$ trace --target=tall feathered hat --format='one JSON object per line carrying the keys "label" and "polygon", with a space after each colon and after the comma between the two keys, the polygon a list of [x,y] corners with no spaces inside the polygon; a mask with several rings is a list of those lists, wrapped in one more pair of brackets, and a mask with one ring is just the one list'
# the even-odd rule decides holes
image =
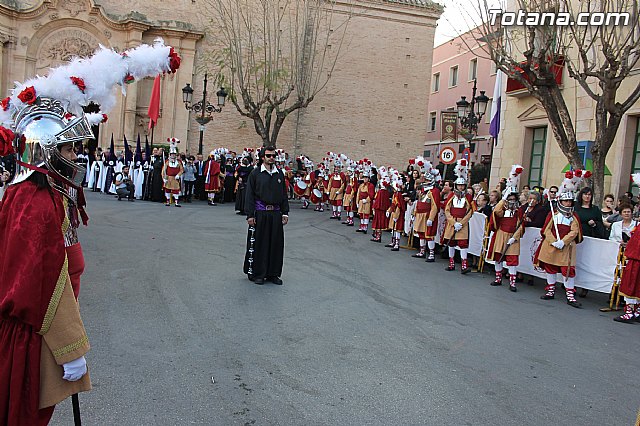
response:
{"label": "tall feathered hat", "polygon": [[640,173],[633,173],[635,174],[631,174],[631,179],[633,183],[637,186],[640,186]]}
{"label": "tall feathered hat", "polygon": [[305,168],[306,169],[313,169],[314,165],[314,164],[309,158],[304,155],[301,155],[296,158],[301,161]]}
{"label": "tall feathered hat", "polygon": [[578,169],[571,171],[566,171],[564,179],[562,183],[559,187],[557,196],[558,200],[568,200],[575,201],[576,194],[579,190],[580,185],[585,178],[591,177],[591,172]]}
{"label": "tall feathered hat", "polygon": [[390,186],[393,191],[397,192],[401,192],[404,188],[404,184],[401,176],[398,170],[397,170],[393,168],[389,168]]}
{"label": "tall feathered hat", "polygon": [[[22,182],[36,170],[46,173],[67,184],[79,188],[83,180],[86,169],[61,157],[59,153],[59,145],[95,138],[90,127],[107,121],[107,114],[117,102],[113,89],[116,85],[120,85],[124,94],[126,84],[143,78],[176,71],[180,65],[180,58],[171,46],[165,46],[162,39],[156,39],[154,45],[142,45],[120,53],[102,46],[90,58],[74,58],[69,63],[50,70],[47,76],[39,76],[15,85],[10,95],[0,102],[0,152],[18,153],[16,173],[12,183]],[[101,106],[99,112],[85,115],[82,109],[91,103]]]}
{"label": "tall feathered hat", "polygon": [[468,160],[463,158],[458,160],[454,169],[454,173],[457,178],[454,183],[456,185],[466,185],[468,178]]}
{"label": "tall feathered hat", "polygon": [[507,179],[506,187],[503,193],[503,198],[507,198],[510,194],[519,194],[519,189],[518,191],[519,186],[520,176],[524,169],[521,165],[516,164],[512,166],[509,176]]}
{"label": "tall feathered hat", "polygon": [[372,174],[372,169],[373,165],[372,161],[366,158],[364,158],[360,160],[359,159],[357,169],[362,175],[370,178]]}
{"label": "tall feathered hat", "polygon": [[409,164],[413,166],[414,170],[418,170],[421,173],[426,173],[426,169],[427,165],[430,169],[432,167],[430,162],[426,160],[423,156],[416,156],[416,157],[409,160]]}
{"label": "tall feathered hat", "polygon": [[391,176],[388,169],[384,166],[380,166],[377,170],[380,177],[379,181],[380,187],[390,187],[391,183]]}
{"label": "tall feathered hat", "polygon": [[286,153],[284,149],[276,149],[276,162],[283,163],[286,161]]}
{"label": "tall feathered hat", "polygon": [[176,154],[180,153],[178,151],[177,144],[181,142],[180,141],[178,138],[167,138],[167,142],[168,142],[170,146],[170,150],[169,153],[172,154]]}

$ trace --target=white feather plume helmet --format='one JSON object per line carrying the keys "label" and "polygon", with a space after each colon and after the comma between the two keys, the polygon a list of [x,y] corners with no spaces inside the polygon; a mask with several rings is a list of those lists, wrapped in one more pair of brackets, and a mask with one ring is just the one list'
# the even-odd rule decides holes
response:
{"label": "white feather plume helmet", "polygon": [[509,176],[506,183],[507,188],[511,188],[513,192],[518,192],[520,177],[524,169],[521,165],[517,164],[512,166]]}
{"label": "white feather plume helmet", "polygon": [[426,160],[423,156],[416,156],[416,157],[409,160],[409,164],[413,166],[417,170],[421,173],[431,173],[431,171],[433,167],[430,161]]}
{"label": "white feather plume helmet", "polygon": [[566,171],[564,179],[562,183],[559,187],[557,195],[559,199],[561,195],[567,193],[571,193],[575,194],[578,190],[584,179],[591,177],[591,172],[578,169],[571,171]]}
{"label": "white feather plume helmet", "polygon": [[37,76],[22,83],[16,82],[11,94],[0,103],[0,124],[8,127],[12,125],[13,118],[24,108],[37,102],[39,98],[48,98],[60,101],[66,110],[77,116],[83,115],[83,107],[93,102],[101,107],[98,113],[86,114],[91,125],[106,121],[106,115],[117,102],[113,89],[117,84],[121,85],[124,94],[126,84],[143,78],[176,71],[180,64],[180,59],[171,46],[166,46],[161,38],[157,38],[153,45],[141,45],[120,53],[101,45],[94,55],[88,58],[74,58],[69,63],[50,70],[48,76]]}
{"label": "white feather plume helmet", "polygon": [[362,173],[362,175],[370,178],[371,177],[373,164],[372,161],[366,158],[364,158],[360,160],[359,159],[357,168],[358,172]]}
{"label": "white feather plume helmet", "polygon": [[177,145],[181,141],[177,138],[171,137],[173,138],[167,138],[167,142],[168,142],[170,146],[170,150],[169,153],[172,154],[170,153],[178,154],[178,150]]}
{"label": "white feather plume helmet", "polygon": [[468,180],[468,160],[463,158],[464,159],[461,159],[457,160],[456,166],[454,168],[454,173],[458,179],[463,179],[466,183]]}
{"label": "white feather plume helmet", "polygon": [[633,173],[635,174],[631,174],[631,179],[632,181],[635,185],[640,187],[640,173]]}
{"label": "white feather plume helmet", "polygon": [[276,162],[284,163],[286,160],[286,153],[284,149],[276,149]]}

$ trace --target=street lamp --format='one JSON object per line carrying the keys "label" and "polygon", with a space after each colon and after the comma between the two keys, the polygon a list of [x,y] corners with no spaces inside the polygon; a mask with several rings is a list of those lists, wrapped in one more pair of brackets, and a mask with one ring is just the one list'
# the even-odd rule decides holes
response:
{"label": "street lamp", "polygon": [[462,96],[461,99],[456,104],[458,115],[462,128],[467,131],[463,134],[467,142],[467,149],[471,140],[477,135],[478,125],[485,114],[489,98],[485,95],[485,91],[480,91],[480,95],[476,96],[477,87],[476,86],[476,79],[474,79],[474,85],[472,89],[472,93],[471,102],[467,101],[465,96]]}
{"label": "street lamp", "polygon": [[213,112],[220,113],[225,103],[225,100],[228,94],[222,86],[216,94],[218,99],[217,106],[213,105],[207,101],[207,75],[205,72],[203,88],[203,96],[202,100],[196,103],[192,103],[193,95],[194,90],[188,82],[182,90],[183,96],[183,102],[187,110],[192,111],[197,115],[195,119],[200,126],[200,133],[198,149],[198,154],[202,155],[203,147],[203,137],[205,125],[212,120],[212,116]]}

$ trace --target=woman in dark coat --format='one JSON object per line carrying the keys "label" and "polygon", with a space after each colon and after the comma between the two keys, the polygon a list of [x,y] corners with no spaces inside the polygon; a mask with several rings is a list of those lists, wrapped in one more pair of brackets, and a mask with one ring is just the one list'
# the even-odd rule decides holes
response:
{"label": "woman in dark coat", "polygon": [[245,215],[244,206],[245,190],[247,179],[250,173],[254,169],[249,164],[249,160],[247,157],[243,157],[240,165],[236,171],[237,187],[235,202],[235,209],[238,215]]}

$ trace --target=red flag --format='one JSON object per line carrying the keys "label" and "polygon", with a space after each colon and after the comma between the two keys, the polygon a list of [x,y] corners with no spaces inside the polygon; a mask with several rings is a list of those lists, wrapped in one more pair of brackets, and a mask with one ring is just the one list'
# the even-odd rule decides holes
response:
{"label": "red flag", "polygon": [[160,75],[157,75],[154,80],[154,83],[150,100],[148,111],[148,115],[150,119],[149,124],[149,129],[152,129],[157,123],[159,117],[160,107],[160,83],[161,79]]}

